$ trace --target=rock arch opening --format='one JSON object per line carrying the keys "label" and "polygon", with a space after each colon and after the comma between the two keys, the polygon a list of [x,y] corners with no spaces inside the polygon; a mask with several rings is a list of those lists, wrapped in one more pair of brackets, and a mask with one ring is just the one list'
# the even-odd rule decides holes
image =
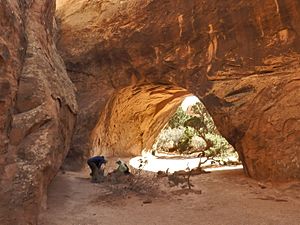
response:
{"label": "rock arch opening", "polygon": [[[227,144],[227,149],[234,151],[233,147],[219,133],[211,117],[199,99],[187,90],[173,85],[144,84],[131,86],[121,89],[114,94],[108,101],[104,109],[101,113],[98,121],[91,135],[91,149],[88,155],[104,155],[108,157],[127,157],[138,156],[146,152],[157,156],[165,153],[170,156],[175,155],[190,159],[185,160],[193,170],[199,163],[199,156],[200,152],[209,151],[220,151]],[[168,148],[157,143],[161,137],[162,132],[169,133],[164,135],[170,135],[168,141],[175,142],[179,142]],[[179,121],[174,122],[172,132],[166,132],[169,123],[176,115],[180,117],[185,116]],[[182,115],[177,113],[179,108],[182,112]],[[194,125],[185,125],[193,121]],[[218,146],[222,142],[227,142],[222,146]],[[134,168],[136,163],[131,163]],[[183,136],[187,139],[182,141]],[[189,133],[188,138],[185,133]],[[174,132],[178,134],[173,136]],[[177,136],[180,133],[182,137]],[[198,108],[198,112],[194,111]],[[216,155],[219,153],[211,153]]]}
{"label": "rock arch opening", "polygon": [[242,168],[237,152],[219,132],[211,116],[201,101],[195,96],[191,95],[184,98],[174,114],[170,118],[163,128],[156,137],[151,149],[143,149],[141,155],[130,159],[130,165],[136,169],[140,169],[153,172],[163,172],[167,171],[171,173],[178,171],[198,170],[200,173],[205,167],[205,171],[219,170],[238,169]]}

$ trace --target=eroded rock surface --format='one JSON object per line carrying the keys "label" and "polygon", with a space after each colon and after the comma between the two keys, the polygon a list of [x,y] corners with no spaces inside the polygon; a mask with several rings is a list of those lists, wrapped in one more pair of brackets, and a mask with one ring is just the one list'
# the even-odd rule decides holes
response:
{"label": "eroded rock surface", "polygon": [[[75,159],[79,149],[87,152],[92,145],[89,141],[95,122],[100,118],[99,123],[114,124],[99,116],[101,112],[109,110],[105,105],[115,92],[130,85],[149,84],[169,84],[183,88],[201,98],[213,117],[220,131],[238,151],[244,163],[245,171],[252,177],[266,179],[283,179],[300,178],[300,90],[300,64],[300,2],[292,0],[273,0],[259,1],[233,0],[223,1],[219,0],[205,1],[143,0],[114,1],[84,0],[59,0],[57,14],[60,30],[59,48],[66,63],[69,75],[77,87],[80,110],[79,120],[70,157]],[[109,143],[102,141],[104,149]],[[132,116],[128,114],[128,119]]]}
{"label": "eroded rock surface", "polygon": [[95,128],[92,133],[92,142],[93,150],[96,154],[100,152],[108,156],[128,156],[139,155],[143,149],[151,149],[155,139],[161,130],[165,125],[186,96],[191,94],[184,89],[176,88],[169,85],[134,85],[117,91],[110,99],[105,108],[101,113],[101,116]]}
{"label": "eroded rock surface", "polygon": [[54,16],[55,6],[55,1],[5,1],[0,1],[0,85],[0,220],[0,224],[7,225],[19,225],[37,224],[37,216],[41,206],[45,201],[47,186],[58,170],[68,151],[76,118],[77,105],[75,100],[74,87],[67,75],[63,61],[57,52],[53,38],[56,32]]}

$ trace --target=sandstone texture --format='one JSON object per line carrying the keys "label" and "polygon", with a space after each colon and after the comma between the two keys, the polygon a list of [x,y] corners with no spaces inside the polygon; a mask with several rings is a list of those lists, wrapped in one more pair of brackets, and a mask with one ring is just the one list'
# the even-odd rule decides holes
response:
{"label": "sandstone texture", "polygon": [[93,153],[100,153],[109,156],[128,156],[139,155],[143,149],[151,149],[152,146],[156,137],[160,131],[165,125],[186,96],[188,96],[190,93],[184,89],[176,88],[165,85],[134,85],[117,91],[109,100],[105,108],[102,112],[98,123],[92,133],[91,139],[93,148]]}
{"label": "sandstone texture", "polygon": [[68,77],[64,64],[56,49],[54,38],[56,31],[56,25],[54,17],[55,7],[55,1],[50,0],[44,1],[25,1],[5,0],[0,2],[0,116],[0,225],[19,225],[37,224],[37,215],[41,207],[46,201],[47,186],[60,167],[68,151],[76,119],[77,104],[75,97],[74,86]]}
{"label": "sandstone texture", "polygon": [[[56,14],[60,31],[59,36],[58,48],[65,62],[69,76],[76,86],[78,102],[80,109],[76,130],[68,160],[74,163],[73,167],[79,167],[82,160],[91,153],[107,153],[111,147],[112,153],[136,153],[138,148],[148,146],[143,144],[148,131],[154,135],[155,131],[150,128],[165,122],[164,116],[171,114],[159,112],[156,117],[154,109],[159,103],[162,110],[168,103],[169,96],[163,86],[168,85],[175,89],[184,89],[200,98],[209,110],[219,130],[237,150],[244,164],[245,172],[253,178],[281,180],[300,178],[300,36],[300,2],[292,0],[226,0],[197,1],[191,0],[116,0],[58,0]],[[151,84],[161,91],[160,99],[145,95]],[[174,102],[173,107],[179,105]],[[149,111],[149,120],[146,118]]]}

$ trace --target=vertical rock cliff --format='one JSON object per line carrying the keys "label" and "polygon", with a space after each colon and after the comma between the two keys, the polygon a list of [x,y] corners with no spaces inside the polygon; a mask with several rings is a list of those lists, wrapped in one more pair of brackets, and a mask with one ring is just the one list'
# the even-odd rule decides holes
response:
{"label": "vertical rock cliff", "polygon": [[77,106],[74,91],[74,87],[67,75],[63,61],[57,52],[54,39],[56,28],[54,17],[55,7],[55,1],[7,1],[0,1],[0,70],[1,74],[0,79],[0,200],[0,224],[6,225],[19,224],[37,224],[37,216],[41,205],[45,203],[47,186],[58,170],[68,151],[76,119]]}

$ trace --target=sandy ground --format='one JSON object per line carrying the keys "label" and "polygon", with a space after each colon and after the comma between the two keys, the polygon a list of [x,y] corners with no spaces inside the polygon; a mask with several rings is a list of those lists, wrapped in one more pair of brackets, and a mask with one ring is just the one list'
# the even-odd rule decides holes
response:
{"label": "sandy ground", "polygon": [[39,225],[111,225],[115,224],[126,225],[197,225],[251,225],[255,224],[294,225],[300,225],[300,182],[280,184],[262,183],[245,177],[240,169],[229,171],[217,171],[192,177],[191,181],[194,185],[194,192],[184,191],[178,187],[171,188],[167,186],[167,178],[160,179],[160,187],[164,190],[156,196],[130,194],[122,196],[113,196],[108,188],[108,183],[96,184],[89,181],[88,171],[80,173],[68,172],[64,173],[60,172],[53,181],[49,188],[48,199],[48,208],[40,214]]}
{"label": "sandy ground", "polygon": [[[191,169],[197,168],[199,163],[199,158],[195,158],[177,157],[170,158],[170,155],[166,155],[165,157],[157,157],[150,155],[152,154],[148,154],[145,156],[138,156],[130,159],[129,161],[129,165],[130,165],[134,168],[139,168],[140,162],[140,160],[145,161],[146,159],[147,163],[142,165],[143,170],[155,172],[161,171],[165,171],[168,169],[169,172],[172,173],[175,171]],[[201,163],[202,167],[211,165],[212,160],[208,160],[206,163],[202,164]],[[206,170],[210,171],[213,170],[217,170],[217,168],[207,168]],[[204,162],[206,158],[201,158],[202,162]],[[238,166],[235,167],[237,168],[242,168],[242,165]],[[235,162],[234,161],[238,162],[236,158],[231,161]]]}

